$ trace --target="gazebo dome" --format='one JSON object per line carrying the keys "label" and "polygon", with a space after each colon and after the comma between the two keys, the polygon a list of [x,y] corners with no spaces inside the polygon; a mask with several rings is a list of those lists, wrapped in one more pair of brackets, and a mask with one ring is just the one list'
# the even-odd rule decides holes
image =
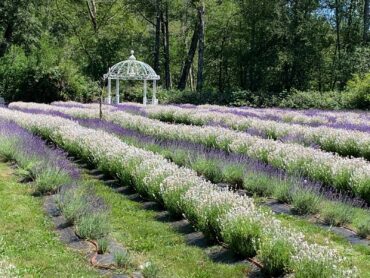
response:
{"label": "gazebo dome", "polygon": [[145,63],[140,61],[137,61],[134,55],[134,51],[132,49],[129,59],[118,63],[111,67],[108,72],[104,77],[106,78],[124,80],[159,80],[160,78],[153,69],[152,67]]}

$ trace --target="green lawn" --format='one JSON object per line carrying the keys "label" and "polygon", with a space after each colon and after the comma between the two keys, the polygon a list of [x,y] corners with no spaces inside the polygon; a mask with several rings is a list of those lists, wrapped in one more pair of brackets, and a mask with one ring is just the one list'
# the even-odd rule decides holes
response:
{"label": "green lawn", "polygon": [[[32,191],[29,185],[18,183],[12,169],[6,164],[0,162],[0,234],[6,246],[0,250],[7,257],[7,261],[15,266],[21,277],[98,277],[98,273],[89,265],[87,259],[81,254],[60,242],[51,221],[45,214],[42,207],[42,199],[31,195]],[[159,277],[245,277],[245,273],[248,272],[248,265],[243,263],[233,264],[227,264],[212,261],[205,253],[210,250],[188,245],[185,241],[184,236],[176,231],[167,223],[156,220],[154,211],[143,209],[139,203],[132,201],[117,193],[99,181],[90,180],[90,184],[96,189],[98,195],[103,196],[112,211],[113,237],[129,249],[135,263],[139,265],[149,261],[155,264],[160,270]]]}
{"label": "green lawn", "polygon": [[95,188],[98,195],[102,196],[112,209],[112,216],[113,236],[120,242],[124,244],[141,262],[150,261],[159,267],[160,271],[160,277],[169,277],[173,278],[178,277],[244,277],[248,271],[249,267],[247,263],[228,264],[212,261],[206,254],[207,250],[199,247],[191,246],[186,243],[183,235],[177,232],[167,223],[156,220],[156,212],[151,210],[144,210],[139,202],[132,201],[120,194],[116,193],[110,188],[98,181],[94,180],[91,183]]}
{"label": "green lawn", "polygon": [[90,267],[88,261],[82,254],[70,249],[65,245],[59,241],[57,234],[53,232],[54,226],[45,214],[42,207],[42,199],[32,196],[29,185],[22,184],[18,183],[10,167],[6,164],[0,162],[0,237],[2,237],[5,244],[0,251],[2,255],[7,257],[7,261],[16,266],[20,276],[25,277],[99,277],[97,271]]}

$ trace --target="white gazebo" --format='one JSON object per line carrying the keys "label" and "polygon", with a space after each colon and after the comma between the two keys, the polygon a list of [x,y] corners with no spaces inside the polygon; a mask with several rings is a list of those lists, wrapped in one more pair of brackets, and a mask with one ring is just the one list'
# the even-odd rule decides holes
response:
{"label": "white gazebo", "polygon": [[153,81],[153,93],[152,97],[151,102],[154,105],[158,104],[158,101],[156,97],[157,85],[157,80],[160,80],[160,76],[156,74],[152,67],[147,64],[140,61],[137,61],[134,55],[134,51],[132,49],[131,54],[128,60],[123,61],[116,64],[109,69],[108,73],[104,75],[104,79],[108,79],[108,83],[107,87],[108,95],[106,101],[108,104],[112,104],[111,89],[111,81],[116,79],[116,87],[115,102],[116,104],[120,103],[120,97],[119,92],[120,80],[140,80],[144,81],[143,104],[146,105],[148,104],[147,93],[147,81]]}

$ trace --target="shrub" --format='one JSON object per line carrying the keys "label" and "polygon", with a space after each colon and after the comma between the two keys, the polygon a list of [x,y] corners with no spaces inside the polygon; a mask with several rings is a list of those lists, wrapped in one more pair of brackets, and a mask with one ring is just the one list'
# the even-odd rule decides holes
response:
{"label": "shrub", "polygon": [[9,161],[13,160],[15,156],[16,150],[14,143],[15,142],[11,142],[8,138],[0,138],[0,153],[1,159],[4,159],[5,161]]}
{"label": "shrub", "polygon": [[311,91],[305,91],[293,90],[280,102],[279,106],[283,108],[309,109],[311,108],[324,109],[338,109],[343,108],[343,96],[340,92],[332,91],[327,92]]}
{"label": "shrub", "polygon": [[243,185],[244,174],[244,168],[240,165],[228,165],[224,167],[223,172],[224,180],[225,182],[235,186],[240,187]]}
{"label": "shrub", "polygon": [[10,48],[6,55],[0,59],[0,92],[7,102],[22,100],[22,101],[51,102],[57,100],[77,100],[81,101],[92,100],[94,94],[97,95],[98,85],[86,77],[78,70],[80,68],[71,60],[59,60],[62,49],[55,46],[47,37],[42,38],[39,46],[26,54],[22,48],[14,45]]}
{"label": "shrub", "polygon": [[370,217],[366,217],[366,218],[358,220],[358,221],[354,223],[354,225],[356,229],[357,233],[360,237],[365,238],[370,235]]}
{"label": "shrub", "polygon": [[244,187],[249,191],[258,195],[259,196],[270,196],[272,193],[274,188],[274,184],[272,184],[271,179],[268,175],[262,173],[256,172],[250,172],[252,173],[248,173],[244,179]]}
{"label": "shrub", "polygon": [[88,214],[84,215],[78,219],[77,218],[76,225],[76,232],[81,238],[95,240],[101,238],[102,238],[108,235],[110,231],[110,224],[108,219],[108,215],[105,213],[99,212],[101,213]]}
{"label": "shrub", "polygon": [[292,205],[294,206],[294,210],[297,214],[301,215],[310,214],[316,213],[318,210],[318,206],[320,203],[321,199],[318,194],[315,193],[308,189],[302,188],[298,188],[293,191],[291,195],[292,199]]}
{"label": "shrub", "polygon": [[224,242],[228,244],[231,248],[244,257],[255,257],[257,248],[256,244],[261,235],[261,227],[258,222],[240,217],[234,220],[223,227],[222,231],[222,235]]}
{"label": "shrub", "polygon": [[211,181],[215,183],[218,183],[222,181],[222,172],[219,166],[216,161],[206,160],[208,159],[198,158],[193,164],[193,169],[197,172],[201,174]]}
{"label": "shrub", "polygon": [[328,263],[324,261],[316,260],[301,259],[297,265],[296,263],[295,272],[295,278],[319,278],[332,277],[336,277],[334,272],[333,270]]}
{"label": "shrub", "polygon": [[267,239],[260,242],[260,248],[258,252],[258,255],[263,265],[262,272],[267,275],[272,276],[278,276],[288,272],[291,266],[291,256],[293,249],[292,245],[287,241],[282,239],[272,240]]}
{"label": "shrub", "polygon": [[333,203],[329,202],[325,202],[325,203],[320,212],[320,214],[324,221],[326,223],[337,226],[343,225],[351,222],[351,220],[354,215],[354,213],[353,208],[348,205],[339,203],[337,202]]}
{"label": "shrub", "polygon": [[355,75],[352,80],[349,81],[347,85],[347,100],[351,108],[364,109],[370,109],[370,72],[362,77],[359,75]]}
{"label": "shrub", "polygon": [[127,268],[130,266],[131,262],[131,258],[128,252],[124,250],[120,250],[122,251],[116,251],[114,254],[114,259],[118,267]]}
{"label": "shrub", "polygon": [[42,171],[40,173],[36,174],[35,187],[36,185],[36,192],[41,194],[54,193],[63,185],[69,183],[71,180],[70,176],[65,172],[59,169],[54,168],[50,167],[51,168],[46,168]]}
{"label": "shrub", "polygon": [[282,180],[278,182],[277,182],[273,190],[273,196],[279,201],[285,203],[290,203],[291,201],[291,185],[288,181]]}
{"label": "shrub", "polygon": [[214,90],[207,90],[207,89],[202,92],[190,91],[187,90],[183,91],[174,89],[170,90],[159,90],[158,97],[161,103],[166,103],[164,104],[171,103],[179,104],[186,103],[196,104],[213,103],[219,103],[219,93]]}
{"label": "shrub", "polygon": [[171,151],[171,158],[173,162],[181,166],[186,166],[190,162],[189,159],[189,155],[186,151],[178,149],[174,149],[176,150]]}
{"label": "shrub", "polygon": [[107,252],[109,243],[108,239],[104,237],[105,238],[99,238],[97,241],[98,250],[98,254],[103,254]]}
{"label": "shrub", "polygon": [[89,212],[87,210],[88,206],[87,201],[81,193],[77,190],[70,189],[64,191],[60,193],[58,198],[57,201],[58,205],[66,219],[72,225],[75,221],[83,216]]}
{"label": "shrub", "polygon": [[146,278],[154,278],[159,277],[159,268],[154,264],[150,262],[146,262],[144,266],[142,272],[143,276]]}

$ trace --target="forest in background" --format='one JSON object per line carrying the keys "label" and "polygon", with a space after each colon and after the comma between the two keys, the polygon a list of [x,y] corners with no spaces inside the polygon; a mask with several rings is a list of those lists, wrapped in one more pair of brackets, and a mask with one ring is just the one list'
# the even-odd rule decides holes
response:
{"label": "forest in background", "polygon": [[[109,67],[120,61],[127,59],[132,48],[137,58],[151,65],[161,77],[159,98],[162,103],[213,103],[231,105],[276,106],[299,108],[370,108],[370,22],[369,0],[132,0],[3,0],[0,4],[0,95],[8,102],[17,100],[47,102],[58,100],[70,100],[87,101],[96,100],[104,83],[102,77]],[[140,101],[142,86],[139,82],[129,82],[121,89],[125,100]]]}

